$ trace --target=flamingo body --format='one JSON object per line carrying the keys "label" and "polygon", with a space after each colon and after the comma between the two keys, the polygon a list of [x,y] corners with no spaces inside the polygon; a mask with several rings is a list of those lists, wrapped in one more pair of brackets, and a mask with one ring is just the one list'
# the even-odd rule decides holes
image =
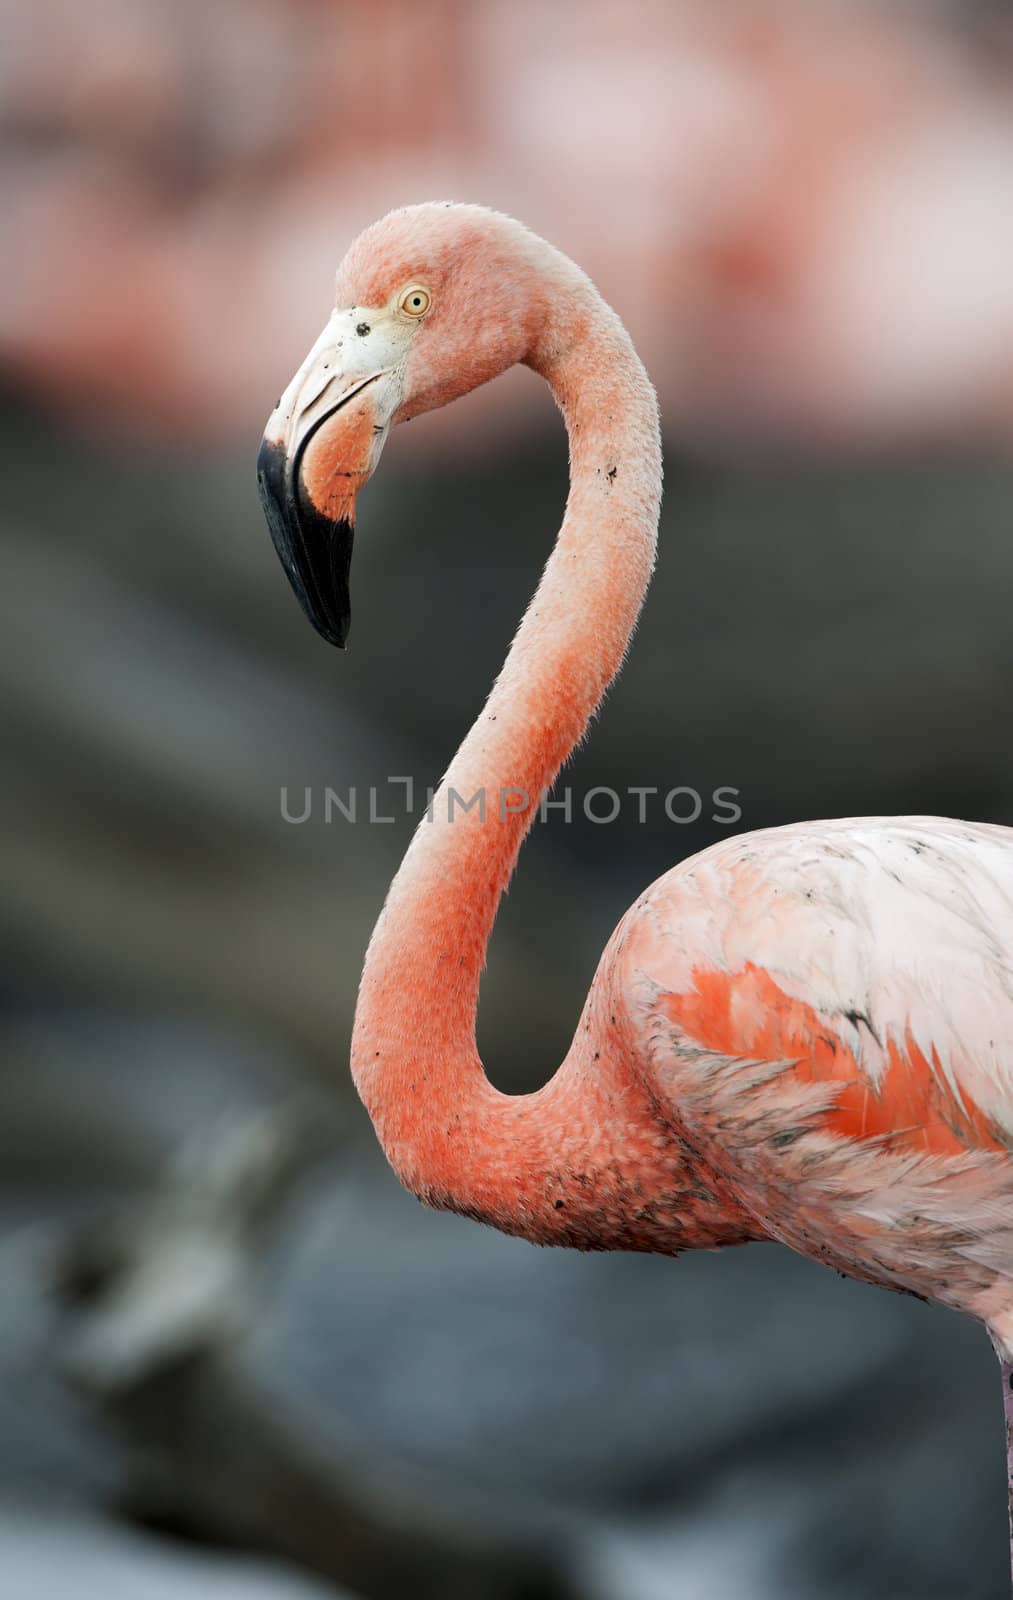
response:
{"label": "flamingo body", "polygon": [[941,1301],[982,1317],[1007,1347],[1013,1326],[1013,830],[932,818],[876,818],[803,824],[730,838],[675,868],[641,896],[611,942],[603,965],[612,965],[649,1090],[665,1119],[761,1231],[853,1276]]}

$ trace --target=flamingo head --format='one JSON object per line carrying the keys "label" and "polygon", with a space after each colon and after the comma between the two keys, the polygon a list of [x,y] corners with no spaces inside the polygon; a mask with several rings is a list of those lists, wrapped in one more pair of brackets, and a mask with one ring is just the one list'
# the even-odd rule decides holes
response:
{"label": "flamingo head", "polygon": [[344,648],[350,622],[349,577],[357,494],[375,470],[391,425],[447,403],[520,361],[538,362],[545,355],[548,295],[552,276],[576,271],[567,260],[513,219],[474,205],[426,204],[394,211],[367,229],[351,246],[337,273],[336,303],[325,327],[270,416],[257,462],[260,494],[276,551],[306,616],[326,641]]}

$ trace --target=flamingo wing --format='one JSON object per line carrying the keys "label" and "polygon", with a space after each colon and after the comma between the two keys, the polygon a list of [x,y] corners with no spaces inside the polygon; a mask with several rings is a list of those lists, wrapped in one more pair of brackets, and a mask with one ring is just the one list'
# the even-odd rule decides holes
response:
{"label": "flamingo wing", "polygon": [[624,981],[653,1095],[679,1129],[774,1235],[851,1273],[973,1308],[999,1272],[1013,1299],[1013,829],[928,818],[872,819],[798,824],[725,840],[659,879],[635,906],[617,941]]}

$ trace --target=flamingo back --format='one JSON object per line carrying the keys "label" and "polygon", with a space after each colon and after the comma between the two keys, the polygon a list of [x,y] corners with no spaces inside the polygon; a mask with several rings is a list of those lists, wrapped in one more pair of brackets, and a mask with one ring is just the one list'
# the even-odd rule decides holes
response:
{"label": "flamingo back", "polygon": [[933,818],[870,818],[794,825],[726,839],[660,878],[635,904],[614,940],[615,958],[650,1092],[665,1113],[768,1233],[855,1276],[928,1296],[982,1315],[994,1328],[1013,1306],[1013,829]]}

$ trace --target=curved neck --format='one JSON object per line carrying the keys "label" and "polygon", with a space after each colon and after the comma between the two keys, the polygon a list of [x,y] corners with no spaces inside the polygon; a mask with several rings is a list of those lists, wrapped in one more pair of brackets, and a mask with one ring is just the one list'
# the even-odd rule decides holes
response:
{"label": "curved neck", "polygon": [[[352,1074],[391,1163],[407,1186],[431,1203],[474,1214],[510,1231],[546,1232],[552,1219],[552,1171],[560,1163],[559,1121],[563,1119],[575,1143],[584,1124],[590,1134],[596,1124],[595,1075],[574,1077],[574,1048],[552,1082],[536,1094],[513,1098],[495,1091],[482,1070],[474,1037],[480,977],[497,909],[540,799],[577,743],[621,663],[653,568],[661,484],[659,423],[655,393],[621,323],[584,279],[554,317],[531,364],[549,381],[567,424],[571,466],[570,494],[558,540],[488,701],[460,748],[394,879],[366,956],[353,1035]],[[546,1210],[543,1227],[532,1213]]]}

